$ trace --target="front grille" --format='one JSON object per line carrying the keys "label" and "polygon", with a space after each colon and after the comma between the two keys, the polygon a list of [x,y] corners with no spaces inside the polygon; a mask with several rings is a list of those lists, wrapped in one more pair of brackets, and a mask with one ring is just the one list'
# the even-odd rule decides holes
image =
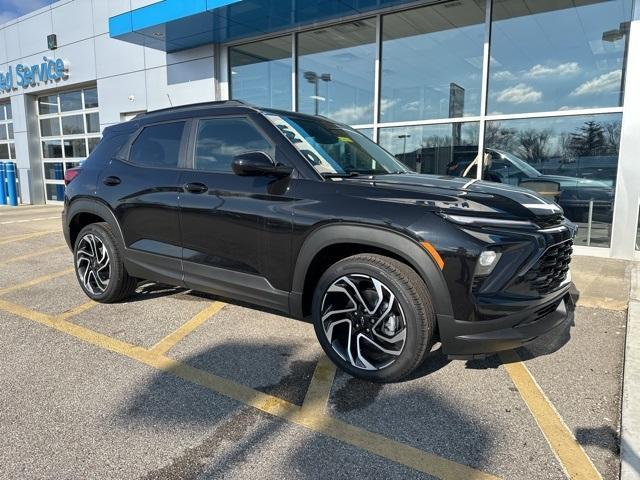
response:
{"label": "front grille", "polygon": [[542,229],[552,228],[561,225],[564,216],[560,213],[555,214],[537,217],[534,222]]}
{"label": "front grille", "polygon": [[531,289],[538,291],[539,294],[545,295],[558,289],[562,283],[566,280],[573,251],[573,242],[569,240],[553,246],[548,249],[539,260],[532,269],[525,274],[524,280],[529,283]]}

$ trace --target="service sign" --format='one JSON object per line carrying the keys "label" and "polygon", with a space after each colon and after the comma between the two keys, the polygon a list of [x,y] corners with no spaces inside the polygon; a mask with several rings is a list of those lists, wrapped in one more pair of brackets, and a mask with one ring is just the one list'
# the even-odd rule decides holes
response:
{"label": "service sign", "polygon": [[9,92],[20,88],[26,88],[30,86],[35,86],[41,83],[58,82],[67,79],[69,69],[68,62],[62,59],[50,59],[43,56],[43,62],[39,64],[31,65],[18,64],[14,67],[9,65],[7,72],[0,72],[0,92]]}

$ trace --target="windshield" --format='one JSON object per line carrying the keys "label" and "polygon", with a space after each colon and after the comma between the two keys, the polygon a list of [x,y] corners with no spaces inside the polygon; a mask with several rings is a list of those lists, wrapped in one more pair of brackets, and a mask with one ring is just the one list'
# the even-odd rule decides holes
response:
{"label": "windshield", "polygon": [[511,162],[517,168],[528,176],[531,177],[538,177],[543,175],[533,167],[526,162],[519,158],[507,152],[496,150],[495,151]]}
{"label": "windshield", "polygon": [[364,135],[349,127],[333,123],[325,119],[275,113],[266,113],[266,117],[281,131],[322,176],[376,175],[394,173],[407,173],[410,171],[392,156]]}

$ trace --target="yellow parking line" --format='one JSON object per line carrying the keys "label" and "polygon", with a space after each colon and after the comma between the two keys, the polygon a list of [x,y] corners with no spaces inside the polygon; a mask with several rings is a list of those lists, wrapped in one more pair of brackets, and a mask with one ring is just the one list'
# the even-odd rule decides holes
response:
{"label": "yellow parking line", "polygon": [[5,238],[0,237],[0,245],[3,245],[33,238],[46,235],[53,233],[60,233],[60,228],[55,230],[50,230],[35,232],[28,234],[17,235],[8,237],[3,237]]}
{"label": "yellow parking line", "polygon": [[293,419],[293,422],[341,441],[413,469],[444,480],[499,480],[496,476],[474,469],[470,467],[421,450],[406,444],[392,440],[384,436],[327,416],[304,416],[299,419]]}
{"label": "yellow parking line", "polygon": [[70,318],[80,314],[88,310],[97,306],[99,304],[92,300],[71,309],[61,314],[55,316],[55,320],[67,320]]}
{"label": "yellow parking line", "polygon": [[13,314],[39,323],[101,348],[135,360],[163,372],[201,386],[215,392],[272,415],[362,449],[422,472],[446,480],[497,480],[497,477],[387,438],[383,436],[324,415],[310,414],[304,409],[279,398],[263,393],[241,384],[180,362],[154,352],[99,333],[59,318],[50,316],[4,300],[0,300],[0,309]]}
{"label": "yellow parking line", "polygon": [[65,244],[61,246],[59,246],[43,250],[36,252],[15,257],[2,261],[0,261],[0,265],[4,265],[21,261],[40,256],[45,255],[57,251],[68,248]]}
{"label": "yellow parking line", "polygon": [[573,435],[520,358],[516,352],[510,351],[499,354],[508,373],[537,423],[551,448],[565,471],[569,479],[603,479],[581,446],[576,440]]}
{"label": "yellow parking line", "polygon": [[183,325],[178,329],[154,345],[150,350],[158,355],[162,355],[166,353],[184,338],[204,323],[210,318],[221,310],[226,304],[221,302],[215,302],[208,306]]}
{"label": "yellow parking line", "polygon": [[324,414],[330,396],[336,369],[334,365],[324,353],[317,364],[302,406],[303,411],[309,414],[313,414],[320,415]]}
{"label": "yellow parking line", "polygon": [[29,287],[34,286],[49,280],[74,272],[74,268],[72,267],[59,272],[54,273],[35,278],[26,282],[1,289],[0,290],[0,295],[2,295],[18,290]]}

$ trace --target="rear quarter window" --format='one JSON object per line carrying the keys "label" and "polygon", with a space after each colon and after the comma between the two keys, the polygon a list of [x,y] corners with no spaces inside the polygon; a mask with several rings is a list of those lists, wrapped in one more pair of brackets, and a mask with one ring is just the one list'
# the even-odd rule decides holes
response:
{"label": "rear quarter window", "polygon": [[177,168],[180,161],[180,154],[183,136],[185,131],[186,122],[173,122],[147,126],[140,132],[132,144],[129,154],[129,162],[140,166],[160,168]]}

